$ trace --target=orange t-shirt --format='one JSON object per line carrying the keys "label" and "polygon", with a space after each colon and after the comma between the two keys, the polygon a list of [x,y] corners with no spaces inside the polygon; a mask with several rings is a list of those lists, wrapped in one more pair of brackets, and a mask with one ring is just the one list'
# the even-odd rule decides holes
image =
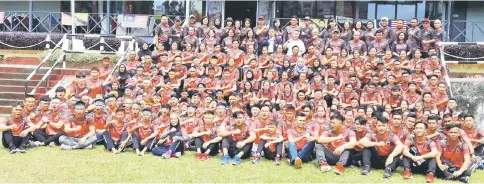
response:
{"label": "orange t-shirt", "polygon": [[370,141],[375,142],[380,142],[382,141],[386,144],[383,146],[375,146],[375,148],[377,152],[380,156],[387,156],[393,151],[397,144],[397,143],[401,141],[399,140],[398,136],[391,134],[393,133],[388,132],[383,135],[380,135],[376,133],[368,134],[366,136]]}
{"label": "orange t-shirt", "polygon": [[12,125],[13,124],[17,124],[17,128],[13,129],[12,128],[12,132],[13,136],[20,136],[20,133],[27,128],[27,123],[26,118],[28,118],[29,117],[25,117],[16,121],[11,117],[10,116],[4,124],[6,126]]}
{"label": "orange t-shirt", "polygon": [[469,150],[466,144],[462,141],[461,140],[453,145],[449,145],[449,141],[445,140],[444,140],[439,143],[439,147],[438,148],[441,153],[441,159],[442,161],[446,161],[451,163],[456,167],[461,168],[464,162],[464,155],[468,155],[469,154]]}
{"label": "orange t-shirt", "polygon": [[[325,144],[325,147],[329,150],[333,151],[337,148],[350,141],[351,138],[356,138],[355,132],[349,129],[343,129],[345,130],[341,133],[344,137],[344,139],[337,140],[330,143]],[[336,137],[341,135],[332,130],[328,130],[323,133],[322,136],[329,137]]]}
{"label": "orange t-shirt", "polygon": [[88,134],[89,132],[89,128],[91,125],[91,123],[90,125],[85,117],[83,120],[76,120],[74,116],[72,116],[64,125],[64,127],[75,128],[73,127],[81,126],[80,130],[73,132],[67,134],[67,136],[72,137],[79,138],[84,136]]}

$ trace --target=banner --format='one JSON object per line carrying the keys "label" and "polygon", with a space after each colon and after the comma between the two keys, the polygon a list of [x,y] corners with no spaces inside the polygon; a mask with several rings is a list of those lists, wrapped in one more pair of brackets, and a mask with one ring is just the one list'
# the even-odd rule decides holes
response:
{"label": "banner", "polygon": [[125,27],[136,28],[147,28],[148,20],[149,20],[149,16],[147,15],[126,14],[125,14],[121,17],[123,17],[123,22],[122,20],[121,26]]}
{"label": "banner", "polygon": [[[75,13],[76,20],[75,25],[78,26],[87,26],[88,24],[88,13]],[[73,23],[72,16],[63,12],[62,13],[61,21],[62,25],[66,25],[71,26]]]}

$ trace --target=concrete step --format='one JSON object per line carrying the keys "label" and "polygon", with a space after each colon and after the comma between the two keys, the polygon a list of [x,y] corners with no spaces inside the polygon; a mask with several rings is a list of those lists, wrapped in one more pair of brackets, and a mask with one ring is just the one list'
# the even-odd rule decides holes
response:
{"label": "concrete step", "polygon": [[9,117],[7,116],[11,114],[11,106],[9,105],[7,106],[0,106],[0,116],[7,115],[5,116]]}
{"label": "concrete step", "polygon": [[[24,86],[25,84],[25,79],[0,79],[0,85],[20,86]],[[35,87],[39,82],[41,80],[29,80],[27,86],[31,87]],[[57,80],[50,80],[49,83],[48,87],[54,87],[57,82]],[[45,87],[46,81],[42,81],[40,85],[40,86]]]}
{"label": "concrete step", "polygon": [[[25,79],[31,74],[27,73],[0,73],[0,80],[3,79]],[[30,79],[33,80],[40,80],[42,79],[44,75],[42,74],[36,74]],[[63,77],[59,75],[50,75],[49,78],[49,80],[59,80]]]}
{"label": "concrete step", "polygon": [[10,106],[17,102],[23,102],[23,99],[0,99],[0,106]]}
{"label": "concrete step", "polygon": [[[0,85],[0,88],[2,92],[24,92],[25,90],[24,86],[20,86],[4,85]],[[44,93],[48,91],[48,89],[42,86],[37,88],[36,92],[40,93]],[[33,89],[33,86],[29,87],[28,86],[27,90],[30,91]],[[0,80],[2,80],[1,78]]]}
{"label": "concrete step", "polygon": [[[0,99],[14,99],[23,100],[25,96],[25,93],[23,92],[0,92]],[[37,98],[35,99],[38,99],[44,95],[44,93],[41,93],[37,92],[33,95]]]}

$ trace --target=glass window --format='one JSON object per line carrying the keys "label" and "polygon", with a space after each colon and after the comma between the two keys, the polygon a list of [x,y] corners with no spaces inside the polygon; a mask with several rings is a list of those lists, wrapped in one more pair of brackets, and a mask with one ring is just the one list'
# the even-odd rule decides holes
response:
{"label": "glass window", "polygon": [[376,4],[374,3],[368,3],[368,15],[367,19],[372,20],[377,19],[375,18],[376,12]]}
{"label": "glass window", "polygon": [[391,19],[395,19],[395,4],[377,4],[377,19],[381,19],[383,17],[388,17],[391,21]]}
{"label": "glass window", "polygon": [[197,23],[200,22],[204,14],[203,15],[203,10],[204,6],[203,5],[203,1],[201,0],[190,0],[190,6],[189,13],[190,15],[194,15]]}
{"label": "glass window", "polygon": [[410,3],[404,3],[406,4],[399,3],[397,6],[397,19],[410,20],[414,17],[415,17],[416,11],[415,13],[416,5],[412,2]]}
{"label": "glass window", "polygon": [[425,12],[426,12],[425,17],[427,17],[432,20],[437,19],[442,19],[443,13],[445,12],[444,9],[444,4],[443,2],[439,2],[435,1],[436,2],[425,2],[427,3],[425,9],[426,7]]}
{"label": "glass window", "polygon": [[357,16],[355,16],[355,18],[360,19],[368,19],[368,12],[369,14],[368,9],[369,3],[367,2],[358,2],[358,9]]}
{"label": "glass window", "polygon": [[417,5],[417,16],[418,20],[422,20],[424,18],[425,14],[425,3],[421,2],[420,1]]}
{"label": "glass window", "polygon": [[331,1],[316,1],[316,10],[315,14],[317,18],[334,18],[334,17],[335,11],[334,13],[335,6],[335,2]]}
{"label": "glass window", "polygon": [[355,2],[347,1],[340,1],[336,2],[336,16],[340,17],[349,18],[355,18],[354,12],[355,6]]}

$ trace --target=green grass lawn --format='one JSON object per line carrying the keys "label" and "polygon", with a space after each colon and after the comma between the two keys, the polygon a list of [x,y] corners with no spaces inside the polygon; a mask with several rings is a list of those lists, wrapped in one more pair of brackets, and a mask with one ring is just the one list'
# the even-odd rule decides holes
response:
{"label": "green grass lawn", "polygon": [[[361,176],[358,168],[354,167],[346,169],[341,177],[331,172],[322,174],[313,162],[304,164],[302,169],[297,170],[289,166],[285,159],[280,166],[275,166],[272,161],[264,161],[259,165],[254,165],[249,160],[245,160],[238,166],[226,165],[222,166],[219,162],[219,157],[211,158],[206,161],[196,161],[193,152],[189,152],[181,158],[175,158],[167,160],[148,154],[143,157],[136,156],[132,150],[118,155],[114,155],[105,151],[102,146],[98,146],[93,150],[62,151],[58,148],[43,147],[31,149],[25,154],[18,153],[11,156],[6,149],[0,149],[0,183],[15,182],[29,183],[33,182],[66,183],[119,182],[151,182],[165,183],[180,182],[194,182],[198,183],[217,182],[244,182],[313,183],[329,182],[336,183],[404,183],[425,183],[425,176],[416,174],[412,180],[403,180],[401,167],[396,171],[391,179],[382,179],[383,170],[374,171],[368,176]],[[484,182],[484,172],[478,170],[471,178],[471,182]],[[449,182],[436,179],[436,183]]]}

